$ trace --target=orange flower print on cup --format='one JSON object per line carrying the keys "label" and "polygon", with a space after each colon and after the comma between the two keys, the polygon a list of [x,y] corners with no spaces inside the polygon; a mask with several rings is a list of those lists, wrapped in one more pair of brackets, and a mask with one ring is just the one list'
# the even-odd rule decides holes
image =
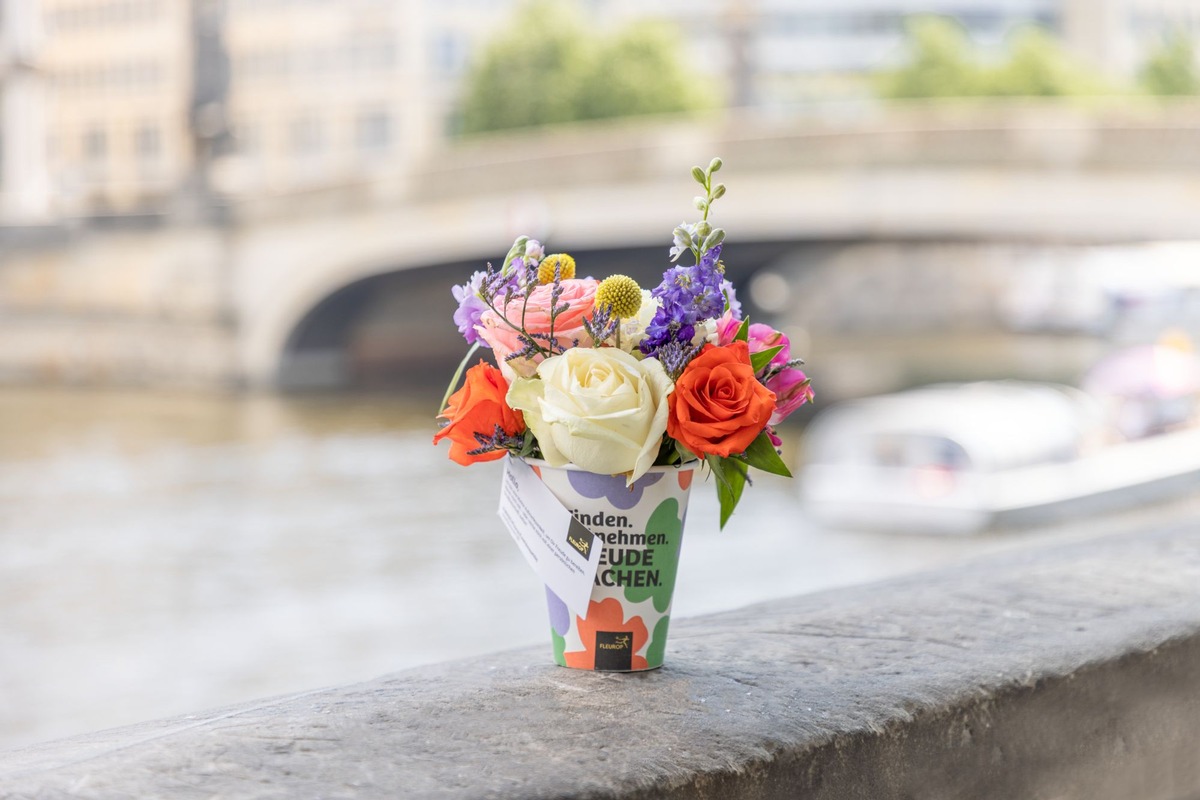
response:
{"label": "orange flower print on cup", "polygon": [[465,466],[473,463],[496,460],[505,456],[507,451],[501,448],[480,453],[476,452],[481,446],[476,434],[491,438],[495,433],[497,425],[506,436],[514,436],[524,433],[526,427],[522,414],[509,407],[505,399],[509,386],[500,370],[482,361],[467,371],[463,387],[449,397],[446,409],[438,417],[449,421],[434,437],[433,441],[436,446],[443,438],[451,441],[450,459]]}
{"label": "orange flower print on cup", "polygon": [[742,340],[725,346],[707,345],[683,370],[670,397],[671,412],[668,418],[668,434],[682,443],[693,453],[726,457],[744,452],[767,425],[776,404],[776,396],[757,380],[750,358],[748,344]]}
{"label": "orange flower print on cup", "polygon": [[580,669],[615,670],[644,670],[649,667],[644,655],[637,655],[645,646],[649,637],[648,631],[641,617],[635,615],[628,620],[624,620],[624,610],[620,601],[614,598],[608,598],[600,602],[590,601],[586,618],[577,617],[577,629],[586,650],[563,653],[568,667]]}

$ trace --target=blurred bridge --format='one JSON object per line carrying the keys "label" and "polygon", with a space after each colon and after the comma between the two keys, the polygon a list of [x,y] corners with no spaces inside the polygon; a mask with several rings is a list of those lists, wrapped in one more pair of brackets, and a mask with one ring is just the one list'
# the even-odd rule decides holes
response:
{"label": "blurred bridge", "polygon": [[[337,383],[345,374],[344,331],[357,314],[371,313],[410,326],[398,340],[441,361],[440,347],[454,340],[449,287],[489,260],[499,260],[516,234],[531,233],[558,250],[606,258],[605,263],[641,263],[647,276],[663,270],[672,227],[694,216],[689,168],[721,154],[730,191],[713,212],[747,271],[764,266],[805,242],[926,239],[1088,242],[1200,238],[1200,108],[919,105],[880,109],[846,108],[818,119],[778,120],[747,112],[702,119],[601,123],[551,131],[493,136],[447,146],[403,175],[283,196],[235,200],[217,224],[166,223],[144,229],[68,231],[36,245],[7,247],[0,255],[0,381],[273,387],[302,372],[318,383]],[[414,269],[424,278],[397,281]]]}

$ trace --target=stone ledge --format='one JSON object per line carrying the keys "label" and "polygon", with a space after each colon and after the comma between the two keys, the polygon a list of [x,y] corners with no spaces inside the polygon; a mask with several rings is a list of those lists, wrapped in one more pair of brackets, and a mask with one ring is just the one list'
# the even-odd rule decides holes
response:
{"label": "stone ledge", "polygon": [[1200,798],[1200,527],[1193,526],[1030,551],[921,576],[784,600],[676,623],[663,670],[637,675],[581,673],[548,665],[548,645],[402,672],[369,682],[326,689],[0,753],[0,798],[82,797],[263,798],[872,798],[905,797],[1024,798]]}

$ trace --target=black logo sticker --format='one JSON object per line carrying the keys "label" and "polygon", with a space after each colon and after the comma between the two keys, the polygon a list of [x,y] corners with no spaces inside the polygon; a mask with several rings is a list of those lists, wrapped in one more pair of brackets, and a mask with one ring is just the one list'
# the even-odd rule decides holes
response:
{"label": "black logo sticker", "polygon": [[572,516],[567,536],[567,543],[582,555],[585,559],[589,558],[591,549],[594,543],[595,535],[576,519]]}
{"label": "black logo sticker", "polygon": [[595,670],[631,670],[633,650],[632,643],[632,633],[628,631],[613,632],[596,631]]}

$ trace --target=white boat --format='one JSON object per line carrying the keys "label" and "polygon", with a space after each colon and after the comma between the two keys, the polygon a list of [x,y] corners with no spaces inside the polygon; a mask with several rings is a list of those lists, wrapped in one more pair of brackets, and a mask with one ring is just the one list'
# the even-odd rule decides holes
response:
{"label": "white boat", "polygon": [[1200,428],[1186,426],[1136,440],[1117,440],[1109,416],[1111,404],[1080,390],[1060,385],[1004,381],[938,385],[840,404],[817,416],[805,436],[800,488],[808,513],[825,526],[946,533],[967,533],[1008,524],[1034,524],[1055,518],[1137,504],[1200,487]]}

